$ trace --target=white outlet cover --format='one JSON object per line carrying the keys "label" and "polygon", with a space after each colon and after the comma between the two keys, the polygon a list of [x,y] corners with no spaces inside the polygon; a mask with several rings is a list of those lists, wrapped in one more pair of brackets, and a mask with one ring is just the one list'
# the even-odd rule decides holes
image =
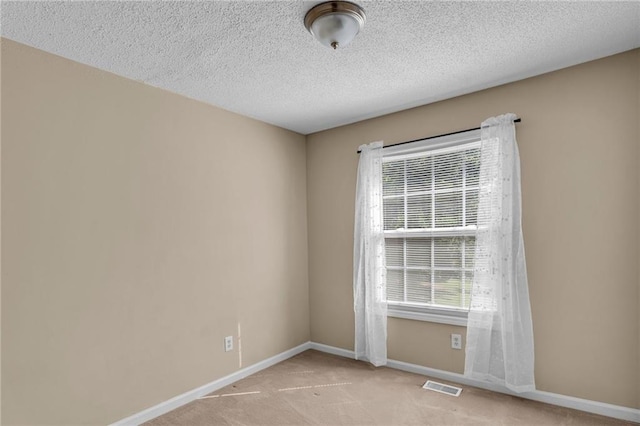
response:
{"label": "white outlet cover", "polygon": [[462,347],[462,338],[460,334],[451,334],[451,347],[454,349],[461,349]]}

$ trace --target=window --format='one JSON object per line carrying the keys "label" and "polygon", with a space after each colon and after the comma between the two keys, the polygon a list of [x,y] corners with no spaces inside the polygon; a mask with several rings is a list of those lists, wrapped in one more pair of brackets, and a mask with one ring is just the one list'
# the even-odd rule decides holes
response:
{"label": "window", "polygon": [[395,316],[464,325],[470,299],[474,260],[480,164],[479,130],[385,149],[383,164],[383,205],[387,276],[387,297],[390,315]]}

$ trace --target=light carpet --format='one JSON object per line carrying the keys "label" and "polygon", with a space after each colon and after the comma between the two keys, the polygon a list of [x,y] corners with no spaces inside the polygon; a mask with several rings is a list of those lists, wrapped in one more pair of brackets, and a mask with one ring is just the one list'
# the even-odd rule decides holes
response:
{"label": "light carpet", "polygon": [[[463,390],[459,398],[422,389],[427,377],[388,368],[376,368],[366,363],[309,350],[148,422],[147,426],[184,425],[489,425],[632,425],[632,423],[537,402],[462,385]],[[434,379],[440,383],[457,384]]]}

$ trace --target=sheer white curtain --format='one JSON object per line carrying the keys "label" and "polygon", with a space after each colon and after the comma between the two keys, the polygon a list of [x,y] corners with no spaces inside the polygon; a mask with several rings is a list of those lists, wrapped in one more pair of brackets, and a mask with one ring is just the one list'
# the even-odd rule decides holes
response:
{"label": "sheer white curtain", "polygon": [[383,228],[382,165],[382,142],[375,142],[368,145],[361,145],[357,176],[354,241],[354,269],[353,274],[355,325],[355,349],[356,359],[368,361],[376,366],[386,365],[387,359],[386,341],[387,337],[387,314],[385,252]]}
{"label": "sheer white curtain", "polygon": [[533,334],[521,221],[520,161],[515,135],[514,114],[506,114],[483,121],[481,128],[481,164],[475,263],[467,331],[465,367],[465,376],[502,385],[515,392],[525,392],[535,390]]}

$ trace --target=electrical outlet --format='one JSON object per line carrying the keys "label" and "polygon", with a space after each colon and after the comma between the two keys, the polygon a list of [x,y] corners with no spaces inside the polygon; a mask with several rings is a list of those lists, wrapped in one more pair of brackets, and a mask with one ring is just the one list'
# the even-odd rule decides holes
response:
{"label": "electrical outlet", "polygon": [[228,336],[224,338],[224,346],[225,352],[228,352],[233,350],[233,336]]}
{"label": "electrical outlet", "polygon": [[451,348],[456,349],[461,349],[462,347],[462,339],[460,334],[451,334]]}

